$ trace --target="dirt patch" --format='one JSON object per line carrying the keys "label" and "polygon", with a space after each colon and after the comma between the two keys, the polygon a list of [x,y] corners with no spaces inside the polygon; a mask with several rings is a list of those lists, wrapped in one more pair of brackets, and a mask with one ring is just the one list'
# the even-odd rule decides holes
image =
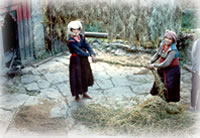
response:
{"label": "dirt patch", "polygon": [[52,133],[66,132],[66,128],[67,122],[66,124],[65,118],[50,118],[49,115],[51,110],[55,103],[48,101],[43,101],[43,104],[36,105],[30,106],[23,106],[17,114],[14,120],[16,127],[17,128],[22,129],[26,129],[30,131],[36,132],[41,134]]}

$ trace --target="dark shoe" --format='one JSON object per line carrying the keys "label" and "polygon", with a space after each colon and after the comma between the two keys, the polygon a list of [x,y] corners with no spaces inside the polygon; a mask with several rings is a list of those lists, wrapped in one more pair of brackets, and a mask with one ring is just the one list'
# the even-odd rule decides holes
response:
{"label": "dark shoe", "polygon": [[86,94],[83,94],[83,98],[90,99],[91,99],[93,98],[88,95],[88,94],[84,93]]}
{"label": "dark shoe", "polygon": [[75,101],[79,102],[80,101],[80,97],[79,96],[75,96]]}

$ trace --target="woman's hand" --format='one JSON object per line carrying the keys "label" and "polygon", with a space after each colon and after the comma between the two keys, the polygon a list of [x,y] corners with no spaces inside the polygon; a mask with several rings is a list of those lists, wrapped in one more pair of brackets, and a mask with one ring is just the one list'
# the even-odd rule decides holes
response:
{"label": "woman's hand", "polygon": [[150,59],[147,63],[148,65],[151,64],[152,64]]}
{"label": "woman's hand", "polygon": [[95,63],[96,63],[96,57],[93,55],[91,55],[92,59],[92,62]]}
{"label": "woman's hand", "polygon": [[154,70],[154,64],[150,64],[146,66],[147,68],[152,70],[153,68]]}

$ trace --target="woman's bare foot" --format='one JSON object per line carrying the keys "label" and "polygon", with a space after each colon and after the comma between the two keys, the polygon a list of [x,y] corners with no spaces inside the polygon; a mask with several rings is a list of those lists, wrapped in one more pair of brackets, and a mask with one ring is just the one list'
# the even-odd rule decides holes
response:
{"label": "woman's bare foot", "polygon": [[92,99],[92,97],[91,97],[86,93],[84,93],[83,96],[83,98]]}
{"label": "woman's bare foot", "polygon": [[75,101],[79,102],[80,101],[80,97],[78,96],[79,95],[75,96]]}

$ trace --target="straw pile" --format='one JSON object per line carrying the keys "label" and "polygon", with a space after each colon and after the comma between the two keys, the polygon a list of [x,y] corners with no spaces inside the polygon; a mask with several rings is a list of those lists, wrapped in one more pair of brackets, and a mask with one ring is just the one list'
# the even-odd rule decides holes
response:
{"label": "straw pile", "polygon": [[142,103],[127,109],[123,108],[114,109],[110,107],[110,108],[104,106],[99,104],[95,104],[81,105],[76,109],[74,110],[72,114],[75,119],[79,121],[85,125],[95,129],[100,129],[106,132],[111,132],[123,134],[123,133],[130,134],[142,134],[146,132],[156,133],[168,132],[178,130],[176,131],[180,131],[186,132],[187,129],[193,125],[194,119],[186,112],[184,112],[184,108],[180,104],[170,103],[169,104],[161,98],[157,96],[148,99]]}

